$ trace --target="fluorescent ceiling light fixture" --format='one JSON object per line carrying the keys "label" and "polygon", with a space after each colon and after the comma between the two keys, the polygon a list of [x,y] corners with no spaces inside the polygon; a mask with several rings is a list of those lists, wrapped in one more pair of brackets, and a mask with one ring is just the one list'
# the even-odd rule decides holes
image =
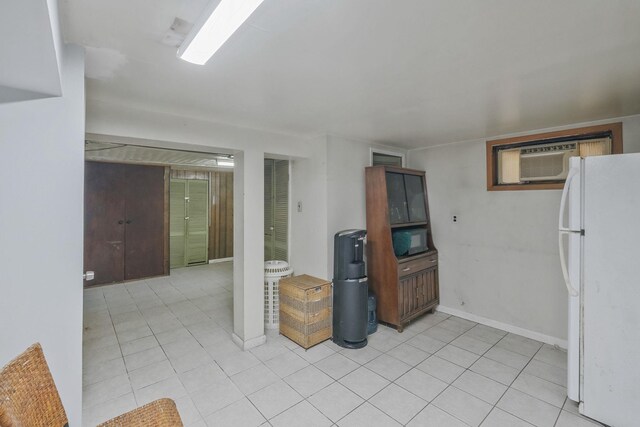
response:
{"label": "fluorescent ceiling light fixture", "polygon": [[218,160],[217,162],[217,166],[224,167],[233,167],[234,165],[234,164],[233,160]]}
{"label": "fluorescent ceiling light fixture", "polygon": [[222,1],[212,0],[205,9],[203,13],[187,36],[178,50],[178,57],[189,62],[200,65],[205,64],[215,53],[248,18],[264,0],[220,0]]}

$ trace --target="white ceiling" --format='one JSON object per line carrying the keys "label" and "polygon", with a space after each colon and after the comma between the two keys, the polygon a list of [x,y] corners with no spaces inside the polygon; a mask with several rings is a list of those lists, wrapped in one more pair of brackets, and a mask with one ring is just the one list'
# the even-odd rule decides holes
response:
{"label": "white ceiling", "polygon": [[174,48],[160,43],[176,17],[192,22],[206,0],[60,0],[66,41],[89,46],[87,70],[96,78],[87,78],[87,97],[146,109],[304,135],[325,133],[407,147],[424,146],[640,113],[640,0],[267,0],[204,67],[177,60]]}

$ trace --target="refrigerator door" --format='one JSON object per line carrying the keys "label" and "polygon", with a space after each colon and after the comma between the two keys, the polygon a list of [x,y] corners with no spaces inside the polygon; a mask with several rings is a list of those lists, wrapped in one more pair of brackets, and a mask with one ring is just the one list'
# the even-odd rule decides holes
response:
{"label": "refrigerator door", "polygon": [[567,231],[563,230],[564,220],[562,212],[560,219],[560,238],[567,238],[567,257],[566,276],[569,282],[567,288],[576,290],[573,294],[569,290],[568,303],[568,340],[567,363],[567,396],[574,401],[579,402],[580,374],[580,297],[582,257],[582,201],[583,161],[579,157],[570,158],[570,169],[574,175],[567,188],[567,213],[566,224]]}
{"label": "refrigerator door", "polygon": [[583,316],[582,331],[583,335],[582,368],[581,413],[609,425],[621,427],[638,425],[638,415],[635,407],[640,400],[640,190],[640,153],[586,158],[584,162],[584,271],[582,292]]}

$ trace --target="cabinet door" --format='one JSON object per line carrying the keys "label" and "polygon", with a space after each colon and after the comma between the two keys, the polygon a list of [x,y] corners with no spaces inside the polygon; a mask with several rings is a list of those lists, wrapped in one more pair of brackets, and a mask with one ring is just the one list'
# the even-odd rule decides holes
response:
{"label": "cabinet door", "polygon": [[186,265],[186,218],[187,214],[186,209],[187,186],[187,181],[183,179],[171,179],[170,186],[170,268],[182,267]]}
{"label": "cabinet door", "polygon": [[188,265],[208,262],[208,226],[209,222],[208,207],[209,203],[208,194],[208,181],[204,180],[189,180],[187,183],[188,190],[187,209],[187,224],[186,261]]}
{"label": "cabinet door", "polygon": [[427,220],[423,179],[421,176],[413,175],[404,175],[409,219],[410,222],[419,222]]}
{"label": "cabinet door", "polygon": [[418,279],[416,285],[416,289],[417,309],[418,311],[431,304],[438,299],[437,285],[438,281],[437,277],[438,273],[437,266],[423,271],[418,275]]}
{"label": "cabinet door", "polygon": [[403,174],[390,172],[386,172],[386,178],[387,192],[389,215],[389,219],[391,224],[405,223],[409,221],[409,216],[407,207],[405,187]]}
{"label": "cabinet door", "polygon": [[275,167],[273,159],[265,159],[264,162],[264,260],[266,261],[274,259],[274,249],[275,245],[274,238],[274,182],[274,171]]}
{"label": "cabinet door", "polygon": [[124,183],[124,165],[93,162],[85,162],[84,222],[84,271],[95,271],[95,280],[84,284],[93,285],[124,281],[125,221],[125,204],[121,193]]}
{"label": "cabinet door", "polygon": [[400,320],[406,319],[419,312],[432,303],[438,298],[437,291],[437,266],[400,279],[399,284],[399,314]]}
{"label": "cabinet door", "polygon": [[285,160],[281,160],[265,159],[264,180],[265,189],[264,194],[264,260],[279,260],[288,261],[288,223],[289,195],[288,191],[289,185],[289,162]]}
{"label": "cabinet door", "polygon": [[402,320],[407,318],[416,311],[417,305],[417,279],[418,275],[412,275],[399,280],[399,318]]}
{"label": "cabinet door", "polygon": [[275,160],[274,176],[275,188],[273,192],[274,198],[273,213],[274,255],[274,259],[288,261],[288,223],[289,195],[288,191],[289,187],[289,162],[286,160]]}
{"label": "cabinet door", "polygon": [[125,171],[125,185],[124,189],[126,217],[125,224],[125,280],[164,275],[164,167],[132,165],[127,165]]}

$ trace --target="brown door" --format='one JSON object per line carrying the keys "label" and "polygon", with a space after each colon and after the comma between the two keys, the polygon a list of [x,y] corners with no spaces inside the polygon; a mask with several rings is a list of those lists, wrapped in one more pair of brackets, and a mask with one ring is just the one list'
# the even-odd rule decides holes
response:
{"label": "brown door", "polygon": [[121,193],[124,182],[124,165],[92,162],[85,162],[85,196],[84,271],[95,271],[95,280],[84,284],[99,284],[116,282],[124,280],[125,212],[125,201]]}
{"label": "brown door", "polygon": [[159,275],[164,275],[164,210],[165,206],[164,193],[165,186],[164,179],[164,167],[132,165],[126,165],[124,188],[124,197],[126,209],[125,230],[125,269],[124,278],[128,280]]}

